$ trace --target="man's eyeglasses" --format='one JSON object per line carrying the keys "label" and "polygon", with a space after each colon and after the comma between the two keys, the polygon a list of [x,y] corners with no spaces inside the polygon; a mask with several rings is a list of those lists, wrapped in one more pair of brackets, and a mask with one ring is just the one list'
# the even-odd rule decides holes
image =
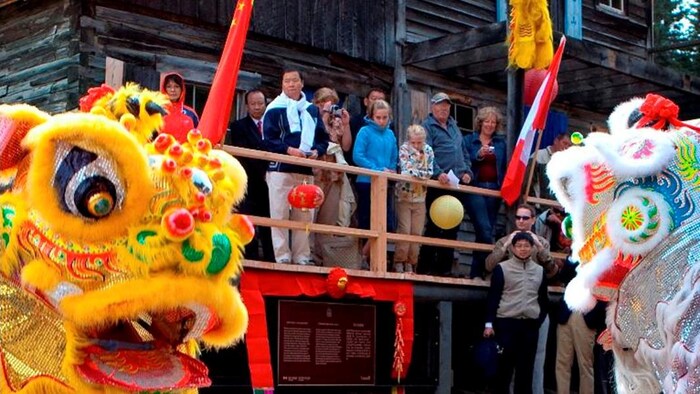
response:
{"label": "man's eyeglasses", "polygon": [[525,221],[531,219],[531,217],[529,216],[522,216],[516,215],[515,218],[517,220],[521,220]]}

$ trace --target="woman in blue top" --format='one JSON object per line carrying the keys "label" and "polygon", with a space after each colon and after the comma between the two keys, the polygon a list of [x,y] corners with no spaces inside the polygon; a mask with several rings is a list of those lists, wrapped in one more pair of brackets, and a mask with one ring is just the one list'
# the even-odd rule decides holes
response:
{"label": "woman in blue top", "polygon": [[[391,108],[385,100],[377,100],[370,105],[365,125],[359,130],[353,149],[353,158],[356,166],[377,171],[396,172],[398,157],[398,147],[396,138],[392,130],[388,128],[391,118]],[[356,186],[358,197],[358,206],[357,210],[359,227],[363,229],[369,229],[370,223],[370,208],[371,204],[370,177],[366,175],[358,175],[356,182]],[[363,255],[367,255],[368,243],[363,249]]]}
{"label": "woman in blue top", "polygon": [[[494,107],[484,107],[479,110],[476,119],[477,131],[463,139],[463,143],[471,159],[471,167],[474,174],[472,185],[478,187],[494,190],[499,190],[506,172],[506,141],[495,133],[502,127],[503,117],[500,111]],[[493,244],[497,218],[501,202],[499,198],[468,194],[466,207],[475,231],[476,242]],[[484,277],[484,263],[488,253],[474,251],[471,268],[470,278]]]}

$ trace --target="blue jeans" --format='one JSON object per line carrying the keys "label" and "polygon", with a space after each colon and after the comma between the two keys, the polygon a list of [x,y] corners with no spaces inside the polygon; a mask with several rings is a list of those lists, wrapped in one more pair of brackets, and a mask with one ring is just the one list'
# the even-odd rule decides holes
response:
{"label": "blue jeans", "polygon": [[[501,198],[472,194],[466,195],[466,209],[475,231],[475,242],[493,244],[498,212],[500,208]],[[489,253],[488,252],[474,251],[470,273],[470,278],[480,277],[484,277],[485,265],[485,260]],[[499,190],[499,185],[494,182],[477,182],[470,184],[473,186],[493,190]]]}

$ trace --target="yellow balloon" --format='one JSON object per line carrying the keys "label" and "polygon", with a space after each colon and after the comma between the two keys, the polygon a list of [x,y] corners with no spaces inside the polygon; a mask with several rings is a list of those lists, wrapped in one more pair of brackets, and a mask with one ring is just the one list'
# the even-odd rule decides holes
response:
{"label": "yellow balloon", "polygon": [[462,222],[464,215],[464,209],[460,201],[453,196],[445,195],[436,199],[432,204],[429,212],[431,220],[439,227],[446,230],[456,227]]}

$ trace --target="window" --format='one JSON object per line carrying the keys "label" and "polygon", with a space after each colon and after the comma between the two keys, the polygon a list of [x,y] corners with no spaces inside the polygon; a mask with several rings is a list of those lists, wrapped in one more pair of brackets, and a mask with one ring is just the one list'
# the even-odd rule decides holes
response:
{"label": "window", "polygon": [[199,116],[201,116],[210,91],[211,87],[207,85],[202,85],[190,83],[186,83],[186,89],[185,104],[193,108]]}
{"label": "window", "polygon": [[624,0],[598,0],[597,9],[601,11],[621,15],[625,15],[625,7]]}
{"label": "window", "polygon": [[452,107],[452,115],[457,122],[458,126],[462,132],[463,135],[470,132],[474,130],[475,124],[475,118],[476,108],[469,106],[458,104],[454,104]]}
{"label": "window", "polygon": [[[210,85],[197,84],[188,82],[186,85],[186,89],[185,104],[191,107],[195,110],[199,117],[201,117],[211,89]],[[246,112],[244,98],[245,91],[242,91],[237,89],[233,98],[233,104],[231,108],[230,120],[232,121],[245,116]],[[240,114],[236,113],[239,108],[242,112]]]}

